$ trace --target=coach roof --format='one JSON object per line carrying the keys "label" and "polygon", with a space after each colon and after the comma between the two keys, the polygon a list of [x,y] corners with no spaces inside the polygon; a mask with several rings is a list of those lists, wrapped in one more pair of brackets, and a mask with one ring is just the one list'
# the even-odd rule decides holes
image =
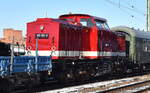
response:
{"label": "coach roof", "polygon": [[141,31],[137,29],[130,28],[125,26],[119,26],[111,28],[111,30],[116,31],[122,31],[127,33],[134,37],[142,38],[149,39],[150,39],[150,32]]}

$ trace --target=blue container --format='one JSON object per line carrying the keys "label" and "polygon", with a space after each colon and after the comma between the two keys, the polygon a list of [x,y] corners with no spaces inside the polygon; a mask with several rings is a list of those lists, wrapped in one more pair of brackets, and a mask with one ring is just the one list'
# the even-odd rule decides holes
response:
{"label": "blue container", "polygon": [[47,56],[38,56],[37,59],[38,59],[36,63],[35,61],[36,57],[34,56],[16,56],[13,58],[12,71],[10,71],[10,65],[11,67],[10,60],[10,56],[8,57],[1,56],[0,59],[0,76],[6,76],[11,74],[22,73],[27,73],[29,74],[41,71],[50,71],[52,70],[51,57]]}

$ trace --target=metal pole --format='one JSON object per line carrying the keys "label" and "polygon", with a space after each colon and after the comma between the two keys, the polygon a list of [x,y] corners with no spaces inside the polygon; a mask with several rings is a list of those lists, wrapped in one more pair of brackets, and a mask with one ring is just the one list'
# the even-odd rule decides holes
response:
{"label": "metal pole", "polygon": [[37,73],[38,65],[38,36],[36,39],[36,51],[35,64],[35,70]]}
{"label": "metal pole", "polygon": [[150,0],[147,0],[147,31],[150,31]]}
{"label": "metal pole", "polygon": [[13,69],[13,65],[14,53],[14,35],[13,38],[11,46],[11,53],[10,66],[10,72],[9,72],[11,76]]}
{"label": "metal pole", "polygon": [[120,7],[120,0],[119,1],[119,9]]}

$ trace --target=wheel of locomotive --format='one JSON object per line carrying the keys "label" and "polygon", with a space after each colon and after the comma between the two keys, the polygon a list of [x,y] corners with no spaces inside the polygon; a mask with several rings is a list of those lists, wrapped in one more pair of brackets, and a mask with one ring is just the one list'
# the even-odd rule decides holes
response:
{"label": "wheel of locomotive", "polygon": [[66,84],[72,81],[74,81],[75,77],[74,79],[73,69],[67,69],[63,71],[60,73],[60,75],[59,82],[62,83],[66,83]]}
{"label": "wheel of locomotive", "polygon": [[89,78],[91,78],[95,76],[96,74],[96,70],[94,68],[90,68],[92,69],[89,69]]}
{"label": "wheel of locomotive", "polygon": [[78,68],[75,72],[75,79],[77,82],[82,81],[88,80],[90,76],[90,75],[86,69],[82,68]]}

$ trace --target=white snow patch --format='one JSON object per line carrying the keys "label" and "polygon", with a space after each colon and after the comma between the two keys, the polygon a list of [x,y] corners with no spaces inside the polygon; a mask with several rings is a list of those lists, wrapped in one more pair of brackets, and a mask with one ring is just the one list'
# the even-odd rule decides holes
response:
{"label": "white snow patch", "polygon": [[87,88],[92,88],[96,87],[94,88],[98,87],[111,85],[115,83],[120,83],[126,81],[132,81],[135,79],[133,78],[124,78],[126,79],[114,80],[107,81],[101,82],[91,83],[77,86],[69,87],[60,89],[52,90],[41,92],[42,93],[76,93],[81,90]]}

